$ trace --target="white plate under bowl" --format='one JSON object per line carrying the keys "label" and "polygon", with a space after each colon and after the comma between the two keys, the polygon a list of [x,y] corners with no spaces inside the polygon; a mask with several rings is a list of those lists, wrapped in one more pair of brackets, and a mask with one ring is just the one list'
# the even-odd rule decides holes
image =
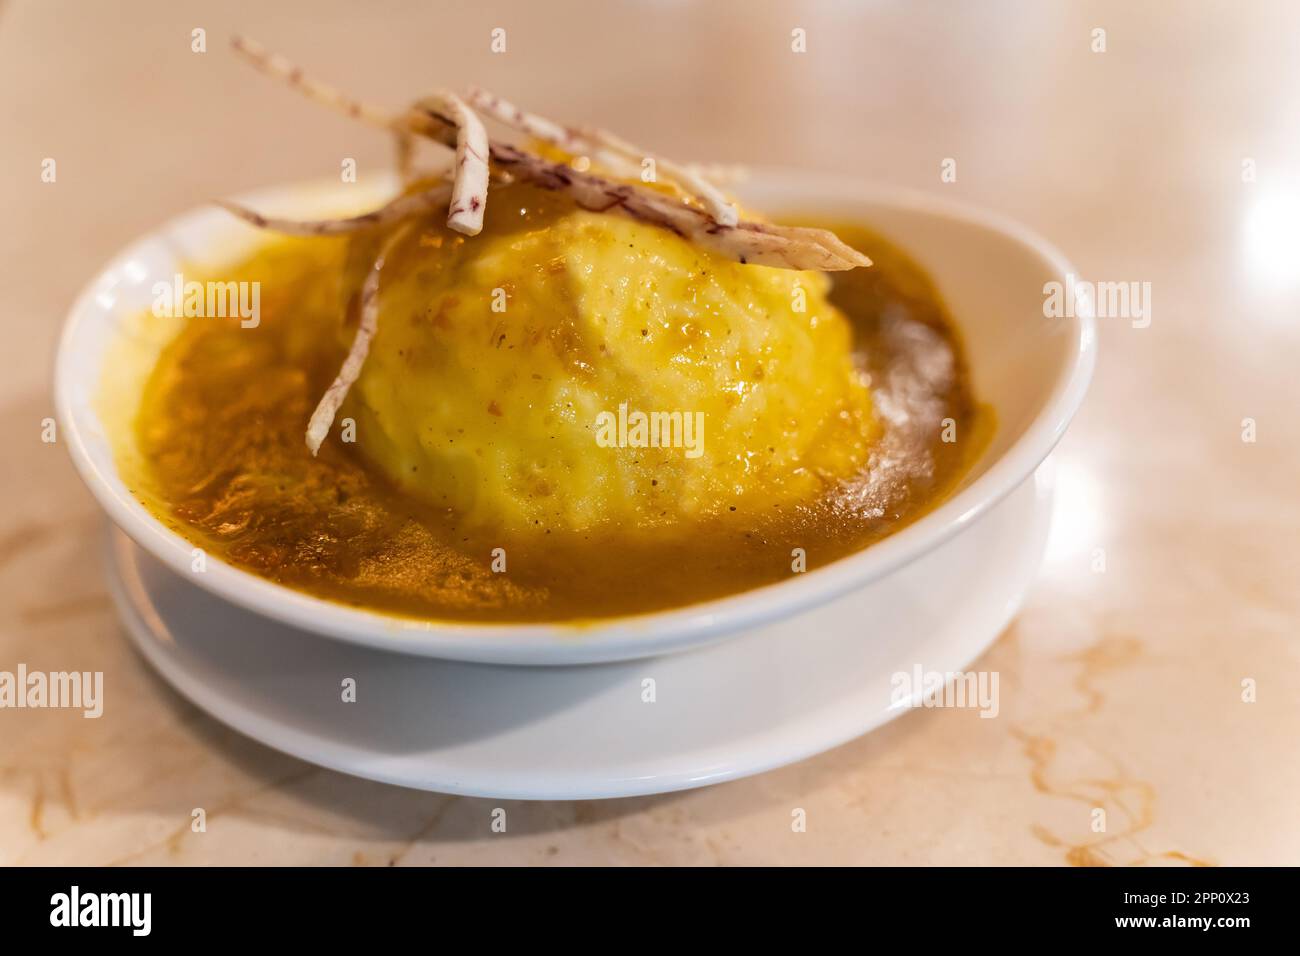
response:
{"label": "white plate under bowl", "polygon": [[[997,412],[997,430],[987,451],[951,497],[910,526],[854,555],[764,588],[692,606],[582,626],[469,624],[412,620],[350,608],[286,588],[209,557],[206,573],[192,575],[194,582],[229,601],[285,624],[371,648],[450,659],[504,664],[569,665],[646,657],[694,647],[784,619],[800,632],[814,627],[824,606],[951,544],[972,522],[1026,480],[1061,437],[1085,393],[1094,363],[1095,337],[1091,315],[1045,319],[1043,284],[1076,271],[1051,246],[1011,221],[926,195],[826,176],[776,170],[757,172],[741,189],[742,199],[776,215],[806,215],[868,224],[913,254],[930,273],[954,315],[966,345],[976,394]],[[148,350],[161,348],[156,326],[132,327],[128,320],[150,306],[153,284],[186,269],[216,268],[262,240],[254,231],[219,209],[190,212],[125,250],[102,271],[74,306],[66,323],[56,367],[55,398],[67,446],[82,477],[117,526],[176,572],[189,575],[193,545],[155,519],[131,494],[120,474],[98,397],[104,382],[137,399],[141,383],[132,379],[152,367]],[[336,183],[272,189],[243,201],[270,213],[309,216],[382,196],[393,184],[342,186]]]}
{"label": "white plate under bowl", "polygon": [[[235,729],[278,750],[345,773],[420,789],[510,799],[585,799],[639,795],[702,786],[763,771],[810,756],[861,735],[906,711],[891,701],[893,673],[963,670],[995,639],[1016,612],[1039,567],[1050,523],[1050,481],[1040,471],[945,548],[795,620],[758,626],[743,638],[684,653],[629,662],[549,668],[493,666],[398,655],[309,635],[227,603],[162,564],[114,530],[108,548],[112,593],[129,634],[142,653],[181,694]],[[342,702],[343,679],[356,679],[356,702]],[[646,679],[654,680],[654,703],[642,701]]]}

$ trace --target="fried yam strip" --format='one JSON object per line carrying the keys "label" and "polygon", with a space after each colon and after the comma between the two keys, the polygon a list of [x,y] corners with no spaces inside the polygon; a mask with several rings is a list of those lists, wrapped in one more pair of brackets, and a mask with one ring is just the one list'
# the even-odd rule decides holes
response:
{"label": "fried yam strip", "polygon": [[[798,269],[840,271],[871,264],[869,259],[827,230],[780,226],[740,220],[734,209],[700,171],[658,158],[655,164],[689,192],[706,208],[691,207],[659,192],[571,169],[509,145],[491,143],[476,114],[454,94],[441,92],[422,100],[403,114],[391,116],[306,77],[287,61],[246,40],[236,40],[237,47],[264,71],[282,78],[309,97],[394,132],[420,135],[456,149],[456,166],[447,226],[469,236],[481,231],[492,161],[499,170],[547,189],[566,192],[584,209],[621,214],[664,228],[692,242],[743,263]],[[349,219],[302,223],[267,217],[225,202],[223,206],[255,225],[297,235],[335,235],[394,222],[427,211],[437,190],[397,198],[376,212]],[[569,150],[581,142],[595,144],[597,163],[604,156],[636,157],[638,149],[604,131],[571,130],[522,111],[482,90],[471,94],[492,116]]]}
{"label": "fried yam strip", "polygon": [[393,118],[389,112],[350,97],[333,87],[318,81],[304,73],[302,69],[281,55],[272,53],[253,40],[236,35],[231,41],[234,49],[256,68],[269,75],[284,81],[303,95],[343,114],[381,128],[389,129],[393,128]]}
{"label": "fried yam strip", "polygon": [[489,141],[481,120],[458,96],[447,91],[437,91],[417,103],[417,107],[436,114],[453,125],[456,132],[454,142],[456,153],[455,174],[447,222],[449,228],[469,236],[477,235],[482,229],[489,182]]}
{"label": "fried yam strip", "polygon": [[602,129],[575,130],[523,110],[498,96],[480,88],[471,88],[467,99],[478,109],[507,125],[535,138],[574,153],[586,155],[594,162],[625,178],[634,178],[640,176],[643,160],[652,159],[656,171],[694,197],[717,222],[725,226],[736,226],[739,217],[736,209],[714,185],[688,167],[644,151]]}
{"label": "fried yam strip", "polygon": [[545,189],[568,193],[580,207],[596,212],[621,214],[666,229],[698,245],[743,263],[804,270],[841,271],[871,264],[868,258],[845,244],[827,230],[777,226],[743,220],[735,226],[723,226],[706,213],[658,192],[610,180],[545,160],[511,146],[493,144],[491,158],[519,178]]}
{"label": "fried yam strip", "polygon": [[440,185],[424,191],[402,195],[376,210],[358,216],[317,220],[295,220],[265,216],[239,204],[217,199],[215,203],[253,226],[289,235],[310,237],[344,235],[363,230],[387,226],[430,211],[446,204],[452,193],[452,186]]}
{"label": "fried yam strip", "polygon": [[484,114],[535,139],[558,147],[575,155],[582,155],[620,177],[633,178],[640,175],[641,167],[618,153],[604,148],[592,141],[577,130],[525,111],[496,95],[477,87],[471,87],[467,94],[467,101]]}
{"label": "fried yam strip", "polygon": [[404,226],[394,232],[384,243],[363,284],[361,296],[359,325],[348,353],[336,377],[320,400],[309,421],[306,433],[306,443],[312,454],[316,455],[348,393],[360,374],[378,326],[379,310],[379,281],[385,262],[407,230]]}

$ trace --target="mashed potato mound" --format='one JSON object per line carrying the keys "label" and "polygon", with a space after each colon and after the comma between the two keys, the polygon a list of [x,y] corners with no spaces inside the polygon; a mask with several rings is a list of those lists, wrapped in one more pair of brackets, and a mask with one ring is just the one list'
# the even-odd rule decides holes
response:
{"label": "mashed potato mound", "polygon": [[[512,531],[689,530],[727,511],[753,512],[805,501],[863,466],[876,431],[868,390],[853,366],[849,323],[826,299],[825,275],[742,265],[705,252],[667,231],[618,216],[582,211],[563,198],[518,184],[493,192],[483,233],[469,240],[432,223],[410,232],[391,256],[380,280],[380,324],[365,366],[341,413],[356,419],[356,448],[407,492],[472,524]],[[637,429],[636,413],[659,415],[654,435],[677,447],[648,447],[651,428]],[[355,264],[373,257],[373,240],[356,240],[351,255]],[[702,436],[683,433],[687,414],[703,425]]]}

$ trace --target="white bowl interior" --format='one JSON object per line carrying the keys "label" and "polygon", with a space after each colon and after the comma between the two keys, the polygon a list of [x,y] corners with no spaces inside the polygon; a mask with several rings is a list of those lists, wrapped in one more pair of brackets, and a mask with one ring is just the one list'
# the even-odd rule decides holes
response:
{"label": "white bowl interior", "polygon": [[[869,225],[905,249],[929,271],[961,330],[978,398],[994,407],[998,424],[990,445],[952,497],[916,523],[858,554],[779,584],[700,605],[574,629],[564,625],[473,625],[406,620],[352,609],[291,591],[215,560],[195,581],[236,603],[306,630],[394,651],[493,663],[572,664],[631,658],[683,649],[805,610],[885,575],[941,544],[1027,478],[1059,438],[1080,402],[1090,377],[1095,347],[1091,317],[1045,319],[1043,286],[1072,270],[1054,249],[1013,223],[929,197],[842,180],[774,171],[756,176],[739,190],[747,203],[776,215],[802,214]],[[125,250],[89,286],[68,317],[56,370],[56,401],[74,461],[112,520],[140,544],[177,570],[188,570],[192,545],[162,525],[132,496],[118,470],[109,436],[126,428],[146,374],[179,320],[141,319],[152,301],[152,285],[179,272],[219,266],[259,243],[259,235],[219,209],[205,208],[182,217]],[[366,207],[387,194],[391,183],[342,186],[336,182],[269,190],[243,199],[262,210],[305,217]]]}

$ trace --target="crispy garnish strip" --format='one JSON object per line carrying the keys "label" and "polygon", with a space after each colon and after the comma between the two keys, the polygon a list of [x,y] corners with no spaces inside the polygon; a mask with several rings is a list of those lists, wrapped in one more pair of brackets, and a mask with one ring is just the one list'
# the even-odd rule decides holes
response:
{"label": "crispy garnish strip", "polygon": [[604,147],[637,161],[653,159],[656,176],[661,176],[680,187],[699,201],[707,212],[722,226],[736,226],[739,220],[738,212],[715,185],[686,166],[665,158],[647,153],[607,131],[600,129],[585,130],[587,136]]}
{"label": "crispy garnish strip", "polygon": [[708,213],[723,226],[735,226],[739,218],[735,207],[711,182],[688,167],[640,149],[607,131],[598,129],[572,129],[535,114],[528,113],[498,96],[480,88],[472,88],[466,96],[471,104],[504,124],[550,144],[574,153],[586,155],[594,162],[625,178],[635,178],[640,175],[643,161],[653,160],[656,176],[662,175],[699,201]]}
{"label": "crispy garnish strip", "polygon": [[501,123],[538,140],[555,146],[575,155],[583,155],[621,178],[634,178],[640,175],[641,166],[620,154],[599,145],[577,130],[525,111],[496,95],[477,87],[471,87],[467,93],[466,100],[477,109]]}
{"label": "crispy garnish strip", "polygon": [[[309,98],[346,115],[394,133],[398,165],[404,180],[408,182],[414,177],[411,132],[404,127],[401,117],[351,97],[331,86],[315,79],[285,57],[270,52],[254,41],[237,36],[232,39],[232,46],[260,71],[279,79]],[[456,126],[461,133],[453,146],[456,150],[455,183],[451,195],[448,226],[467,235],[475,235],[482,229],[482,213],[487,193],[487,135],[477,116],[454,94],[439,91],[429,98]]]}
{"label": "crispy garnish strip", "polygon": [[[321,83],[306,78],[298,68],[247,40],[236,40],[236,47],[265,72],[278,76],[309,97],[394,132],[420,135],[457,149],[457,163],[448,226],[473,236],[481,227],[489,174],[488,158],[508,172],[544,188],[567,192],[583,209],[620,213],[667,229],[706,248],[747,263],[798,269],[841,271],[870,264],[870,260],[826,230],[779,226],[738,220],[729,226],[715,215],[681,203],[661,193],[583,173],[504,144],[491,143],[476,116],[464,102],[448,93],[425,99],[401,115],[391,115],[356,101]],[[350,219],[303,223],[270,219],[227,203],[225,207],[253,224],[301,235],[333,235],[392,222],[422,212],[428,206],[414,195],[399,198],[376,213]],[[561,135],[595,136],[608,152],[639,152],[610,134],[559,130]],[[685,172],[690,181],[711,188],[702,172],[657,160],[657,167]],[[545,130],[548,122],[531,116],[532,128]],[[472,200],[481,197],[476,209]]]}
{"label": "crispy garnish strip", "polygon": [[358,216],[317,220],[295,220],[265,216],[235,203],[216,199],[216,204],[256,227],[295,236],[334,236],[348,234],[366,229],[382,227],[431,211],[446,204],[452,192],[452,186],[442,184],[423,191],[402,195],[376,210]]}
{"label": "crispy garnish strip", "polygon": [[393,117],[389,112],[372,106],[348,96],[335,88],[320,82],[309,76],[298,66],[282,56],[270,52],[255,41],[236,35],[232,40],[232,46],[254,66],[263,72],[286,82],[296,90],[310,98],[348,116],[382,128],[393,129]]}
{"label": "crispy garnish strip", "polygon": [[[489,151],[492,162],[518,178],[550,190],[566,192],[583,208],[591,211],[620,213],[665,228],[697,244],[743,263],[804,270],[841,271],[871,264],[871,259],[844,243],[830,230],[774,225],[749,221],[738,222],[735,226],[725,226],[705,212],[656,191],[584,173],[505,144],[490,142]],[[406,120],[412,130],[446,144],[455,135],[449,118],[423,104],[408,112]]]}
{"label": "crispy garnish strip", "polygon": [[418,101],[417,108],[436,114],[445,122],[450,122],[455,128],[456,167],[447,223],[449,228],[469,236],[477,235],[482,229],[489,182],[489,141],[482,122],[466,103],[453,93],[440,90]]}
{"label": "crispy garnish strip", "polygon": [[659,192],[583,173],[504,144],[493,144],[491,158],[519,178],[545,189],[565,192],[583,209],[606,213],[617,213],[664,228],[698,245],[743,263],[806,270],[841,271],[872,264],[868,258],[845,244],[827,230],[776,226],[758,222],[741,222],[734,226],[724,226],[701,210],[686,205]]}
{"label": "crispy garnish strip", "polygon": [[359,325],[349,351],[336,377],[319,402],[310,419],[306,433],[306,443],[314,457],[317,453],[352,385],[359,377],[378,325],[379,309],[379,279],[387,258],[407,231],[405,226],[391,234],[382,247],[363,284],[361,295]]}
{"label": "crispy garnish strip", "polygon": [[850,264],[846,268],[871,266],[871,260],[858,250],[844,242],[833,231],[819,228],[790,226],[758,222],[746,221],[738,224],[738,229],[755,231],[780,236],[793,242],[811,242],[823,247],[833,255]]}
{"label": "crispy garnish strip", "polygon": [[[493,144],[488,148],[492,161],[518,178],[545,189],[568,193],[580,207],[591,211],[617,213],[666,229],[700,246],[743,263],[797,269],[841,271],[871,264],[869,259],[826,230],[743,221],[732,227],[720,225],[701,210],[686,205],[659,192],[579,172],[566,165],[553,162],[504,144]],[[384,226],[430,211],[445,203],[449,187],[442,185],[423,192],[405,195],[370,213],[350,218],[303,221],[267,217],[225,200],[220,205],[254,226],[297,236],[333,236]],[[413,120],[412,125],[442,141],[456,135],[449,121],[425,110],[422,121]]]}

